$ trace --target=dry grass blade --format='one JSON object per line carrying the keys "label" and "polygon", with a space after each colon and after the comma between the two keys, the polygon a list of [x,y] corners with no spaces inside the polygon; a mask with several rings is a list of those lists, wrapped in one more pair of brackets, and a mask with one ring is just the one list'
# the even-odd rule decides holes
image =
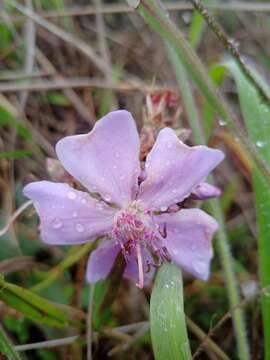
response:
{"label": "dry grass blade", "polygon": [[21,5],[15,1],[11,0],[10,3],[20,12],[31,19],[37,24],[41,26],[58,37],[74,47],[89,58],[93,63],[101,72],[105,73],[109,70],[106,63],[103,61],[89,45],[77,37],[70,33],[64,30],[52,23],[44,19],[37,14],[33,12]]}

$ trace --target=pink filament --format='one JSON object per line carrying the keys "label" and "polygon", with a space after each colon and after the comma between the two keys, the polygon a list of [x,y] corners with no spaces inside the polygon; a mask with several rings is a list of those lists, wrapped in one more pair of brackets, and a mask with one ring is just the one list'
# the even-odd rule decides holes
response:
{"label": "pink filament", "polygon": [[143,265],[142,261],[141,248],[139,244],[136,244],[137,260],[138,264],[139,282],[140,283],[136,283],[136,286],[140,288],[141,290],[144,286],[144,280]]}

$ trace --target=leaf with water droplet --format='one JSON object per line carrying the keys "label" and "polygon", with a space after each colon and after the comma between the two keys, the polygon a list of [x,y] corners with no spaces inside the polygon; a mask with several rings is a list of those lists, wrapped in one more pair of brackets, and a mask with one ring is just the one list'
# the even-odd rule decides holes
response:
{"label": "leaf with water droplet", "polygon": [[164,263],[158,271],[153,291],[151,296],[150,309],[150,320],[152,344],[156,360],[187,360],[191,359],[191,353],[187,333],[184,310],[182,277],[180,268],[171,263]]}

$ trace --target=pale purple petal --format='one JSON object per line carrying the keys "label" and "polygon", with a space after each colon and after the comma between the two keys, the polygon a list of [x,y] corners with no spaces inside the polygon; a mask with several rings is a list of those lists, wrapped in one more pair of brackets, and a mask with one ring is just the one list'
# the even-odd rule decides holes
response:
{"label": "pale purple petal", "polygon": [[34,206],[40,217],[41,238],[45,243],[60,245],[79,244],[95,238],[98,236],[106,234],[112,230],[115,211],[106,204],[93,199],[88,193],[76,190],[66,184],[60,183],[55,183],[47,181],[29,183],[24,189],[24,195],[33,200]]}
{"label": "pale purple petal", "polygon": [[201,183],[193,190],[192,191],[192,196],[196,199],[200,200],[204,200],[216,197],[219,197],[221,194],[221,190],[217,187],[207,183]]}
{"label": "pale purple petal", "polygon": [[193,189],[205,179],[211,170],[213,170],[224,157],[224,155],[221,151],[204,146],[199,146],[189,147],[180,141],[173,130],[169,128],[161,130],[153,147],[146,160],[146,180],[141,184],[139,198],[145,203],[148,208],[162,211],[174,203],[181,201],[189,195]]}
{"label": "pale purple petal", "polygon": [[166,224],[167,236],[164,242],[173,262],[180,266],[186,271],[203,280],[208,280],[210,269],[210,264],[213,254],[211,241],[214,234],[218,228],[217,222],[210,216],[201,210],[199,209],[181,209],[178,213],[172,214],[163,214],[154,218],[160,224]]}
{"label": "pale purple petal", "polygon": [[117,256],[121,250],[121,247],[112,240],[105,240],[92,252],[89,258],[87,266],[87,281],[90,283],[94,283],[101,280],[106,278],[108,276],[112,269]]}
{"label": "pale purple petal", "polygon": [[63,138],[57,143],[56,148],[57,156],[67,171],[90,191],[99,193],[106,201],[121,205],[127,204],[134,198],[137,191],[137,184],[140,171],[139,156],[139,138],[135,123],[130,113],[124,110],[120,110],[109,113],[96,123],[94,128],[89,134],[71,136]]}
{"label": "pale purple petal", "polygon": [[[142,247],[142,256],[144,272],[144,281],[145,285],[149,284],[153,277],[155,272],[154,268],[148,264],[153,264],[154,261],[151,255],[148,250]],[[131,253],[130,259],[127,263],[124,273],[124,277],[128,279],[130,279],[138,283],[139,279],[137,257],[135,250],[133,250],[132,255]]]}

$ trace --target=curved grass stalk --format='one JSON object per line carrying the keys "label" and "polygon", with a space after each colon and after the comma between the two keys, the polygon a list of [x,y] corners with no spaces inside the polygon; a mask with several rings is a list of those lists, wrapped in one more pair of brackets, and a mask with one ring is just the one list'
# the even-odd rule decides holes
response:
{"label": "curved grass stalk", "polygon": [[[219,224],[219,230],[217,234],[217,249],[220,256],[225,276],[228,291],[228,295],[237,342],[239,359],[245,360],[249,359],[249,349],[245,329],[244,318],[241,307],[239,306],[240,300],[236,278],[234,272],[233,260],[230,249],[225,227],[225,221],[218,198],[210,200],[210,209],[212,214],[217,220]],[[177,80],[179,85],[183,100],[188,116],[189,123],[193,131],[193,134],[196,144],[204,144],[206,143],[204,134],[201,128],[195,102],[194,101],[185,70],[173,48],[168,45],[168,56],[174,68]],[[214,182],[212,176],[209,181]]]}
{"label": "curved grass stalk", "polygon": [[182,33],[169,18],[168,14],[158,0],[129,0],[130,4],[134,6],[147,23],[165,40],[172,46],[193,80],[197,85],[209,103],[223,119],[227,126],[234,136],[236,136],[245,150],[250,156],[256,168],[260,170],[269,183],[270,181],[270,171],[269,166],[257,150],[255,145],[250,140],[246,132],[242,129],[227,103],[219,91],[214,86],[208,75],[206,70],[201,61],[187,41]]}

